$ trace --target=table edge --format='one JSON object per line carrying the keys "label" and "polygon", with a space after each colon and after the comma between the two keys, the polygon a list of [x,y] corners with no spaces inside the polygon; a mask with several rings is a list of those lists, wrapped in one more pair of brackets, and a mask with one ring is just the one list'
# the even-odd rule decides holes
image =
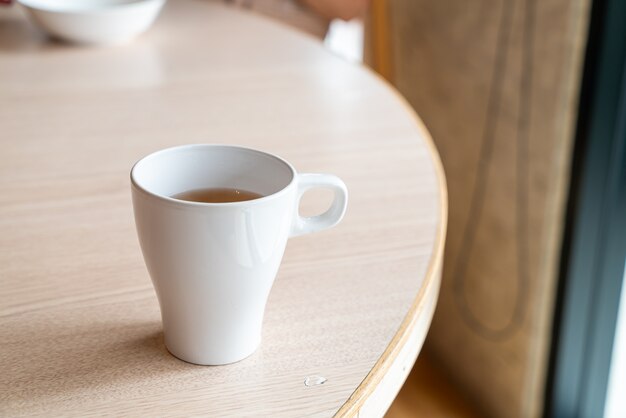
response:
{"label": "table edge", "polygon": [[[426,302],[426,296],[439,288],[447,228],[448,206],[448,193],[444,169],[438,152],[430,133],[416,112],[404,97],[387,80],[364,65],[361,65],[364,71],[368,72],[376,78],[392,93],[400,104],[413,119],[425,142],[429,152],[437,178],[439,201],[439,219],[433,251],[423,283],[402,322],[399,328],[381,356],[370,371],[348,399],[336,413],[334,417],[349,417],[358,416],[359,411],[370,395],[372,395],[393,363],[395,362],[418,322],[418,318]],[[434,292],[436,297],[439,292]]]}

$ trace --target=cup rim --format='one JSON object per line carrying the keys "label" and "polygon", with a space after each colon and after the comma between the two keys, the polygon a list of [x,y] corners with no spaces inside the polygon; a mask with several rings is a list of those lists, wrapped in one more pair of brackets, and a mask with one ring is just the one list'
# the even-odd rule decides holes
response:
{"label": "cup rim", "polygon": [[[295,183],[296,179],[297,173],[293,166],[286,160],[274,154],[256,149],[244,146],[224,144],[188,144],[161,149],[146,155],[135,162],[130,171],[131,186],[136,190],[146,195],[168,203],[179,206],[204,208],[213,207],[229,207],[246,206],[260,204],[268,201],[286,193],[289,188]],[[234,202],[223,202],[219,203],[199,202],[177,199],[150,191],[139,184],[135,177],[135,169],[141,162],[149,158],[162,154],[185,149],[193,149],[196,148],[223,148],[236,150],[265,156],[275,160],[285,165],[291,171],[291,180],[281,189],[271,194],[250,200]]]}

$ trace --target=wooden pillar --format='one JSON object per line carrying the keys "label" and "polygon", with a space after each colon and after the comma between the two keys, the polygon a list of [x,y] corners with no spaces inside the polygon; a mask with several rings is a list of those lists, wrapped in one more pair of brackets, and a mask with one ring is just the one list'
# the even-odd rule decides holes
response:
{"label": "wooden pillar", "polygon": [[[486,0],[474,1],[390,0],[384,8],[384,25],[373,15],[369,45],[379,49],[381,41],[390,45],[386,54],[376,53],[372,64],[396,85],[421,116],[431,132],[441,154],[448,181],[450,213],[442,290],[426,349],[433,353],[490,417],[535,417],[541,414],[556,284],[577,105],[588,20],[589,0]],[[373,14],[379,12],[374,1]],[[381,64],[380,57],[390,61]]]}

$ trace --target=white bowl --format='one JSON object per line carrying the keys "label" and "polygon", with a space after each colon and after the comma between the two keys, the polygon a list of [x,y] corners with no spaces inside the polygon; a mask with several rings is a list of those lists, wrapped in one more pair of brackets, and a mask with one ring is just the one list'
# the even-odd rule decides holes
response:
{"label": "white bowl", "polygon": [[52,36],[73,42],[89,44],[107,44],[123,42],[136,36],[148,29],[154,21],[166,0],[18,0],[26,9],[36,24]]}

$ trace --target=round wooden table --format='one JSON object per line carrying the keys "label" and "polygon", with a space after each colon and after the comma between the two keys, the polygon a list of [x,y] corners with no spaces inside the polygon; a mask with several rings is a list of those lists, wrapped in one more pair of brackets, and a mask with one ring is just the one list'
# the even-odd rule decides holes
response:
{"label": "round wooden table", "polygon": [[[147,416],[380,416],[386,411],[414,363],[429,326],[439,287],[447,208],[444,174],[427,130],[401,97],[370,71],[331,55],[315,40],[275,22],[209,2],[180,0],[170,1],[152,30],[128,45],[102,48],[83,48],[48,41],[13,7],[0,12],[0,415],[84,416],[88,415]],[[254,147],[282,155],[301,172],[324,172],[338,174],[349,186],[350,202],[345,220],[332,231],[291,239],[268,303],[261,348],[251,357],[229,366],[204,367],[188,364],[171,356],[164,348],[158,304],[135,237],[128,174],[134,161],[155,150],[185,143],[227,143]],[[328,196],[322,194],[304,199],[302,212],[320,211]]]}

